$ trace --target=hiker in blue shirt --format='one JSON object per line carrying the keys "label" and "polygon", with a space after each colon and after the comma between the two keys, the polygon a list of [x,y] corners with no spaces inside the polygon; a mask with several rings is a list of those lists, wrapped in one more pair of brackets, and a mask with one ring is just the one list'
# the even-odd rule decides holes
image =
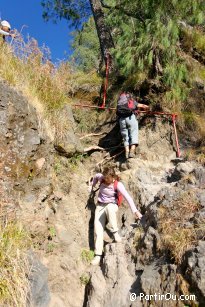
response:
{"label": "hiker in blue shirt", "polygon": [[125,150],[125,155],[126,159],[130,158],[134,158],[136,146],[138,146],[138,122],[135,115],[135,111],[137,108],[141,108],[145,110],[149,110],[149,106],[139,103],[135,100],[134,99],[130,93],[125,92],[120,95],[120,96],[117,103],[117,110],[116,114],[118,115],[121,134],[123,139]]}

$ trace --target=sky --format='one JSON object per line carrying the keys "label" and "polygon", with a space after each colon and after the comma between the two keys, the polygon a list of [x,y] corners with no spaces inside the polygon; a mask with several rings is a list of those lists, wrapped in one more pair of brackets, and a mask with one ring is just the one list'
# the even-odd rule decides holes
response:
{"label": "sky", "polygon": [[73,31],[73,29],[67,25],[69,24],[64,20],[60,20],[55,24],[51,21],[45,22],[42,17],[43,9],[41,5],[41,0],[5,0],[7,1],[0,0],[0,16],[1,20],[7,20],[11,25],[12,30],[15,28],[25,36],[26,38],[29,33],[29,36],[35,38],[38,42],[40,47],[44,44],[50,49],[51,53],[51,58],[54,63],[60,60],[66,59],[66,57],[72,53],[70,46],[71,40],[71,36],[69,33]]}

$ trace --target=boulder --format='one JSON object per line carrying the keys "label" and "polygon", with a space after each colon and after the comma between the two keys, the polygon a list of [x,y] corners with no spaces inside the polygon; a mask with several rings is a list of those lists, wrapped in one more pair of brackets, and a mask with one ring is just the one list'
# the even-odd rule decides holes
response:
{"label": "boulder", "polygon": [[63,133],[59,133],[59,131],[56,131],[55,139],[54,141],[54,145],[55,149],[63,155],[67,157],[71,157],[75,154],[81,153],[83,152],[83,148],[78,137],[76,136],[74,131],[75,127],[74,119],[73,116],[71,108],[69,105],[66,105],[61,111],[67,121],[67,125],[66,123],[65,126]]}
{"label": "boulder", "polygon": [[50,299],[50,295],[48,287],[48,269],[40,262],[35,254],[31,251],[30,250],[28,257],[31,268],[30,274],[28,278],[29,279],[31,291],[30,296],[30,300],[32,304],[36,307],[47,307],[49,304]]}
{"label": "boulder", "polygon": [[205,256],[204,258],[205,252],[205,241],[199,241],[197,246],[194,251],[192,251],[190,256],[189,256],[187,260],[186,277],[189,281],[197,294],[199,301],[201,305],[199,306],[204,306],[205,304]]}

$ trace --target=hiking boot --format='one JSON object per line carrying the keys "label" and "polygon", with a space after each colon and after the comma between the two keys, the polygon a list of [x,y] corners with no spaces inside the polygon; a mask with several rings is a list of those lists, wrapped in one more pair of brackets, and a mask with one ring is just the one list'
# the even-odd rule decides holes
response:
{"label": "hiking boot", "polygon": [[122,239],[118,233],[119,232],[115,232],[114,234],[113,232],[114,239],[116,243],[120,243],[122,240]]}
{"label": "hiking boot", "polygon": [[135,153],[131,151],[130,150],[129,157],[130,158],[134,158],[135,157]]}
{"label": "hiking boot", "polygon": [[100,264],[101,256],[100,255],[96,255],[91,262],[92,265],[99,265]]}

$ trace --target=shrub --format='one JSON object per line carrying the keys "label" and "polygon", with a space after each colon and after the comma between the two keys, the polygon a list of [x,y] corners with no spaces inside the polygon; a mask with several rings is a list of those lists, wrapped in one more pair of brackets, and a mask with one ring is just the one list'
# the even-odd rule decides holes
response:
{"label": "shrub", "polygon": [[80,280],[81,284],[86,286],[89,282],[90,281],[90,277],[88,275],[84,274],[83,273],[80,277]]}
{"label": "shrub", "polygon": [[94,257],[94,251],[90,250],[83,249],[81,253],[81,257],[82,261],[90,263],[91,261]]}
{"label": "shrub", "polygon": [[159,209],[159,231],[162,238],[162,242],[161,249],[169,250],[171,256],[175,261],[176,263],[180,263],[182,257],[185,252],[194,246],[197,241],[196,229],[194,227],[185,227],[185,225],[189,220],[192,217],[193,213],[197,212],[199,208],[199,204],[193,191],[188,191],[181,193],[177,200],[173,200],[169,207],[165,207],[161,206]]}
{"label": "shrub", "polygon": [[[92,101],[90,100],[98,94],[101,83],[101,78],[93,71],[88,74],[73,68],[69,62],[60,62],[54,65],[50,60],[50,50],[44,46],[40,48],[36,40],[32,38],[28,38],[26,42],[23,39],[19,34],[18,38],[14,40],[11,46],[6,44],[0,46],[0,76],[7,81],[10,85],[14,86],[24,94],[34,106],[40,114],[44,123],[46,118],[48,120],[48,124],[53,128],[64,130],[64,125],[66,121],[62,115],[59,121],[59,111],[65,103],[70,103],[73,98],[77,93],[81,98]],[[55,131],[51,133],[52,137]]]}

